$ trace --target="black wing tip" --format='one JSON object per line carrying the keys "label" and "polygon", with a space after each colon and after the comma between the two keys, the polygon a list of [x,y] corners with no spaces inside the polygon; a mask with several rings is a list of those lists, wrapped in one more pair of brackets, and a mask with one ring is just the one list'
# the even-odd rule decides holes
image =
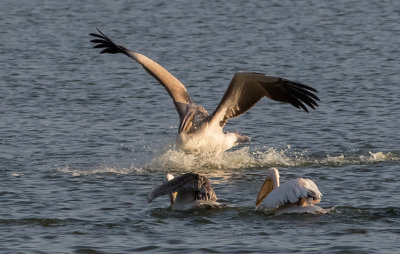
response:
{"label": "black wing tip", "polygon": [[108,40],[112,41],[100,30],[100,29],[96,27],[96,31],[97,30],[99,34],[93,33],[89,33],[90,36],[92,36]]}
{"label": "black wing tip", "polygon": [[[286,93],[286,98],[282,101],[287,102],[298,109],[303,110],[307,113],[310,113],[309,108],[316,110],[317,107],[319,107],[318,103],[320,100],[315,93],[318,93],[318,90],[312,87],[299,82],[290,80],[280,77],[276,77],[267,75],[263,73],[257,72],[247,72],[239,71],[234,74],[236,75],[245,75],[249,74],[267,76],[265,77],[276,79],[273,81],[269,81],[279,84],[283,85],[285,91],[280,91]],[[276,101],[280,99],[275,98]]]}
{"label": "black wing tip", "polygon": [[[96,27],[96,28],[99,33],[100,34],[94,33],[89,33],[89,35],[94,37],[99,38],[106,41],[111,41],[111,39],[109,38]],[[99,43],[94,40],[100,40],[98,39],[94,39],[89,42]]]}
{"label": "black wing tip", "polygon": [[120,45],[119,45],[114,42],[96,27],[96,28],[99,33],[100,34],[93,33],[89,33],[90,36],[97,37],[94,39],[90,40],[90,42],[95,43],[97,44],[92,48],[105,48],[99,53],[101,54],[108,53],[112,54],[121,53],[127,54],[128,50],[124,47]]}
{"label": "black wing tip", "polygon": [[300,82],[286,79],[285,78],[281,78],[280,77],[281,81],[292,84],[305,89],[310,91],[318,93],[318,90],[308,85],[306,85]]}
{"label": "black wing tip", "polygon": [[103,33],[100,29],[96,27],[96,29],[101,35],[102,36],[106,39],[111,41],[111,39]]}
{"label": "black wing tip", "polygon": [[301,100],[300,102],[299,100],[299,105],[301,106],[296,108],[303,109],[306,113],[310,113],[308,109],[304,104],[305,104],[310,108],[314,110],[316,110],[317,106],[318,107],[320,106],[313,100],[305,101],[307,100]]}
{"label": "black wing tip", "polygon": [[316,107],[319,107],[317,100],[319,103],[320,100],[318,96],[313,93],[319,93],[317,92],[319,91],[312,87],[296,81],[286,80],[288,79],[281,78],[282,81],[289,85],[293,91],[294,98],[293,99],[296,103],[291,102],[292,105],[299,109],[303,109],[306,113],[310,113],[309,112],[308,108],[303,104],[305,104],[311,108],[311,109],[316,110]]}
{"label": "black wing tip", "polygon": [[302,109],[307,113],[309,114],[309,110],[302,104],[301,105]]}
{"label": "black wing tip", "polygon": [[298,99],[294,98],[292,98],[292,101],[291,99],[290,104],[300,110],[304,110],[307,113],[309,113],[309,111],[305,105],[304,106],[303,102]]}

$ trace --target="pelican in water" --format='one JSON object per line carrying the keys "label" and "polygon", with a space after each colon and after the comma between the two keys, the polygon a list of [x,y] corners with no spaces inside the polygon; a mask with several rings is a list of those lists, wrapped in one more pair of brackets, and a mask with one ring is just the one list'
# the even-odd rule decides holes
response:
{"label": "pelican in water", "polygon": [[314,214],[325,213],[328,211],[318,206],[313,205],[320,202],[322,195],[317,186],[312,180],[301,178],[290,180],[280,185],[279,174],[278,170],[275,168],[271,168],[267,170],[267,177],[259,191],[256,201],[256,206],[257,208],[264,199],[264,207],[268,209],[275,209],[275,214],[292,213],[316,213]]}
{"label": "pelican in water", "polygon": [[167,172],[165,182],[147,195],[148,202],[152,202],[156,198],[163,195],[169,195],[172,209],[177,210],[184,210],[196,208],[221,207],[222,205],[217,202],[217,197],[208,179],[205,177],[195,173],[187,173],[177,177],[175,177]]}
{"label": "pelican in water", "polygon": [[260,73],[250,72],[239,72],[235,73],[224,95],[215,110],[210,114],[201,106],[195,104],[189,96],[185,86],[175,77],[159,64],[144,55],[134,52],[122,46],[115,43],[98,29],[99,34],[92,33],[88,34],[96,38],[90,41],[97,44],[93,48],[104,48],[100,53],[108,53],[112,54],[121,53],[131,58],[137,62],[166,89],[173,101],[175,107],[179,115],[180,121],[177,138],[177,144],[182,150],[192,152],[209,150],[224,151],[233,147],[240,143],[248,142],[251,138],[235,133],[224,133],[223,128],[227,121],[232,118],[236,117],[248,110],[258,102],[261,98],[266,97],[284,103],[289,103],[298,109],[302,109],[308,113],[308,107],[315,110],[318,105],[319,98],[315,94],[317,90],[309,86],[293,81],[278,77],[268,76]]}

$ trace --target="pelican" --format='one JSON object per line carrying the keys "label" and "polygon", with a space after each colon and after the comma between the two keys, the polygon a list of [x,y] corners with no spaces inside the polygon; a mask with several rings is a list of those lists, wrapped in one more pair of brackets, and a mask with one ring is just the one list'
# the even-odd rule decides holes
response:
{"label": "pelican", "polygon": [[104,48],[100,53],[108,53],[112,54],[121,53],[131,58],[137,62],[166,89],[172,99],[180,119],[180,123],[178,129],[177,144],[183,151],[195,152],[207,150],[224,151],[229,149],[241,143],[250,141],[250,137],[241,135],[237,133],[224,133],[223,128],[227,121],[244,113],[257,103],[261,98],[266,97],[284,103],[289,103],[295,107],[303,110],[308,113],[308,107],[315,110],[318,105],[319,98],[315,94],[317,90],[309,86],[293,81],[278,77],[270,76],[259,73],[251,72],[239,72],[235,73],[224,95],[213,113],[209,115],[207,111],[201,106],[195,104],[189,96],[185,86],[175,77],[159,64],[147,57],[139,53],[134,52],[122,46],[115,43],[98,29],[99,34],[93,33],[88,34],[96,38],[90,41],[97,44],[93,48]]}
{"label": "pelican", "polygon": [[172,174],[167,173],[165,178],[166,182],[156,188],[148,194],[147,198],[148,202],[152,202],[156,198],[163,195],[169,195],[172,209],[177,210],[185,210],[194,208],[217,207],[223,206],[217,202],[217,197],[208,179],[205,177],[195,173],[187,173],[182,175],[175,178]]}
{"label": "pelican", "polygon": [[256,206],[257,208],[264,199],[264,207],[268,209],[276,209],[276,214],[291,213],[326,213],[326,210],[314,205],[320,202],[322,196],[316,184],[312,180],[301,178],[290,180],[280,185],[279,174],[278,170],[275,168],[271,168],[267,170],[267,177],[259,191],[256,201]]}

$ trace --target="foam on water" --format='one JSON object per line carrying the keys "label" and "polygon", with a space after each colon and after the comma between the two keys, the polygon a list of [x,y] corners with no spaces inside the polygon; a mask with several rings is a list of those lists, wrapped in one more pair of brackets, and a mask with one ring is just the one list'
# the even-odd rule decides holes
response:
{"label": "foam on water", "polygon": [[82,176],[108,174],[121,175],[152,172],[160,172],[168,171],[181,172],[194,171],[199,172],[203,171],[208,173],[217,171],[221,173],[237,169],[246,169],[251,168],[256,169],[272,167],[336,167],[350,165],[358,165],[388,161],[400,161],[400,156],[390,152],[369,152],[369,155],[355,154],[332,156],[328,155],[322,156],[309,156],[307,151],[295,151],[290,146],[281,149],[270,147],[265,147],[261,150],[256,150],[252,151],[249,147],[243,147],[237,150],[220,153],[211,153],[191,154],[175,149],[170,149],[154,157],[144,165],[136,165],[132,164],[128,166],[101,165],[88,168],[72,168],[68,166],[58,169],[58,171],[75,176]]}
{"label": "foam on water", "polygon": [[388,152],[389,153],[378,152],[374,153],[370,151],[369,156],[367,155],[347,155],[333,156],[327,155],[327,157],[326,158],[319,161],[317,159],[315,162],[316,165],[329,166],[336,166],[355,165],[366,164],[370,163],[387,161],[400,160],[400,157],[392,153]]}
{"label": "foam on water", "polygon": [[122,168],[106,166],[101,166],[97,168],[92,168],[78,169],[70,168],[70,166],[62,167],[64,168],[59,168],[58,171],[63,173],[70,174],[75,177],[81,176],[96,175],[108,174],[119,175],[125,175],[135,173],[141,173],[145,171],[132,165],[131,165],[131,167]]}
{"label": "foam on water", "polygon": [[270,147],[265,147],[261,150],[250,151],[249,147],[244,147],[240,149],[217,154],[213,153],[193,154],[188,154],[179,150],[169,150],[151,160],[149,167],[157,169],[172,169],[177,170],[200,169],[233,169],[256,168],[262,168],[275,166],[282,167],[298,167],[321,166],[332,166],[355,165],[392,160],[400,160],[400,157],[391,153],[375,152],[377,153],[369,152],[369,155],[343,155],[335,156],[325,155],[327,157],[309,156],[307,151],[294,151],[290,145],[285,148],[281,149]]}
{"label": "foam on water", "polygon": [[253,168],[269,166],[295,166],[298,162],[297,157],[305,157],[302,153],[291,153],[290,148],[286,149],[264,148],[267,150],[261,151],[251,151],[249,147],[245,147],[232,151],[228,151],[221,153],[213,153],[189,154],[179,150],[172,149],[152,159],[148,167],[160,169],[161,168],[179,170],[184,170],[197,168],[204,169],[232,169]]}

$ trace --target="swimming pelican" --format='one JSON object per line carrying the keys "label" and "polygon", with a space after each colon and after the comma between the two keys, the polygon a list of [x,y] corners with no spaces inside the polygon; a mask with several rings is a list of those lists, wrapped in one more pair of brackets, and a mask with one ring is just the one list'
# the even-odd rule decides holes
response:
{"label": "swimming pelican", "polygon": [[175,178],[173,175],[168,173],[166,176],[166,182],[161,185],[148,194],[147,198],[148,202],[152,202],[156,198],[163,195],[170,195],[170,200],[172,209],[177,210],[183,210],[195,208],[215,207],[219,207],[222,205],[217,202],[217,197],[208,179],[205,177],[195,173],[187,173],[182,175]]}
{"label": "swimming pelican", "polygon": [[308,112],[307,106],[315,110],[318,105],[319,98],[312,92],[318,92],[314,88],[297,82],[278,77],[268,76],[260,73],[250,72],[237,72],[233,77],[225,93],[217,107],[211,115],[201,106],[195,104],[190,98],[184,85],[164,68],[156,62],[141,54],[131,51],[124,47],[115,43],[98,29],[99,34],[89,33],[92,36],[97,38],[90,41],[97,44],[93,48],[105,48],[99,53],[108,53],[112,54],[121,53],[128,56],[137,62],[165,88],[171,97],[173,101],[180,118],[180,122],[178,130],[177,143],[180,148],[185,151],[202,151],[207,150],[224,151],[233,147],[240,143],[251,141],[249,137],[241,135],[237,133],[223,133],[223,127],[230,118],[234,118],[247,111],[263,97],[267,97],[273,100],[285,103],[289,103],[295,107]]}
{"label": "swimming pelican", "polygon": [[276,209],[276,214],[289,213],[326,213],[326,210],[318,206],[313,206],[321,201],[321,197],[322,195],[313,180],[301,178],[290,180],[280,185],[279,174],[278,170],[275,168],[271,168],[267,170],[267,176],[265,181],[259,191],[256,202],[256,207],[260,205],[264,198],[264,207],[268,209]]}

